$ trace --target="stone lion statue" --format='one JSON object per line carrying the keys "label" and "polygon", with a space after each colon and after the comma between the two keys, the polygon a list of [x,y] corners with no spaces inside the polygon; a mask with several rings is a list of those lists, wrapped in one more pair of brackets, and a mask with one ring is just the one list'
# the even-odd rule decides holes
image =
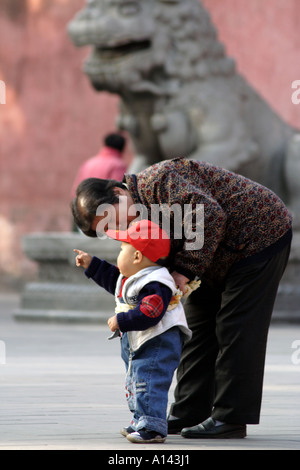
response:
{"label": "stone lion statue", "polygon": [[236,70],[235,63],[226,53],[208,13],[198,0],[88,0],[86,6],[68,25],[69,35],[76,46],[92,45],[92,51],[84,65],[84,70],[96,91],[104,90],[121,96],[118,128],[129,131],[136,154],[133,171],[137,171],[158,161],[180,156],[207,161],[242,174],[271,188],[285,200],[298,220],[300,213],[300,133],[282,120]]}

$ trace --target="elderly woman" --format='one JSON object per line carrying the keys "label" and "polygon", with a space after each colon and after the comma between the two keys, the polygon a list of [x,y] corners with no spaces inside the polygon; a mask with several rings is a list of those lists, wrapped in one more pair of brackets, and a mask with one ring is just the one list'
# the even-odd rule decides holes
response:
{"label": "elderly woman", "polygon": [[[177,284],[184,292],[186,283],[195,278],[201,279],[201,286],[190,295],[184,306],[189,327],[193,333],[192,339],[185,345],[177,375],[177,386],[168,421],[169,433],[179,433],[188,438],[241,438],[246,436],[246,424],[259,424],[266,347],[269,325],[279,284],[288,260],[292,235],[292,218],[282,201],[270,190],[244,177],[207,163],[182,159],[175,159],[158,163],[135,175],[126,174],[122,183],[110,180],[88,179],[79,184],[72,208],[74,219],[81,230],[88,236],[97,236],[97,229],[126,228],[137,216],[136,207],[138,211],[146,211],[149,219],[161,214],[163,223],[168,219],[171,242],[171,252],[167,263]],[[181,230],[177,230],[179,218]]]}

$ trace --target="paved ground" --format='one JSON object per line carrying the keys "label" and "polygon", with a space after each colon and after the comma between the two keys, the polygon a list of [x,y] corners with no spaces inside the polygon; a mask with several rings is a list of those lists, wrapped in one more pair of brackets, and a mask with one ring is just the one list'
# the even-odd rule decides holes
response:
{"label": "paved ground", "polygon": [[[21,450],[25,449],[46,450],[107,450],[113,459],[118,451],[126,450],[133,454],[141,450],[149,449],[149,445],[132,444],[119,434],[119,429],[128,423],[130,418],[123,392],[124,370],[119,354],[118,340],[107,341],[108,329],[103,325],[15,322],[11,313],[18,304],[18,297],[0,295],[0,363],[4,358],[3,346],[5,346],[5,364],[0,364],[0,450]],[[300,449],[300,325],[274,325],[270,329],[261,420],[260,426],[248,426],[248,438],[241,440],[210,440],[204,441],[183,439],[179,436],[169,436],[165,443],[151,446],[152,451],[188,453],[195,450],[285,450]]]}

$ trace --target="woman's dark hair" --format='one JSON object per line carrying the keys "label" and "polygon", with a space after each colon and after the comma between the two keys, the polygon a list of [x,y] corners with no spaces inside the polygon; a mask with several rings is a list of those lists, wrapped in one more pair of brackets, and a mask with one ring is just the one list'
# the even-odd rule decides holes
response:
{"label": "woman's dark hair", "polygon": [[78,186],[76,191],[76,195],[71,204],[72,215],[73,215],[75,224],[81,229],[84,234],[90,237],[96,237],[97,235],[96,231],[91,228],[95,217],[98,206],[107,204],[110,205],[118,203],[119,199],[118,195],[114,193],[114,188],[118,187],[126,190],[126,186],[120,182],[115,180],[109,180],[94,178],[89,178],[82,181]]}

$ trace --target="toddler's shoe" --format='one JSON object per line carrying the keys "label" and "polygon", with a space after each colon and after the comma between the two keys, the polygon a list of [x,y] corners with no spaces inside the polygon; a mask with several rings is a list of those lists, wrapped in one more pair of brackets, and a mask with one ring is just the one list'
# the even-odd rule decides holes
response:
{"label": "toddler's shoe", "polygon": [[155,431],[148,430],[144,429],[140,429],[142,430],[136,431],[131,433],[126,436],[129,441],[135,443],[161,443],[165,442],[167,436],[163,436]]}
{"label": "toddler's shoe", "polygon": [[127,435],[132,433],[136,431],[130,426],[127,427],[123,428],[120,431],[121,435],[125,437],[127,437]]}

